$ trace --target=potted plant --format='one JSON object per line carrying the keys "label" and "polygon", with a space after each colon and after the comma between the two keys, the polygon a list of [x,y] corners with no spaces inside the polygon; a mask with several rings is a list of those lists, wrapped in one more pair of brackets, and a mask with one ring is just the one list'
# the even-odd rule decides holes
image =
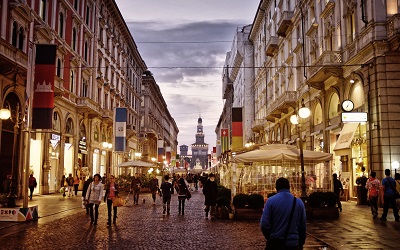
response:
{"label": "potted plant", "polygon": [[261,218],[263,206],[264,206],[264,199],[262,195],[258,194],[246,195],[248,194],[238,194],[233,198],[233,202],[235,214],[235,218],[239,219],[254,220],[258,220]]}
{"label": "potted plant", "polygon": [[220,218],[225,219],[229,218],[229,214],[233,213],[232,212],[231,203],[231,190],[223,186],[219,185],[218,188],[217,207],[217,217]]}
{"label": "potted plant", "polygon": [[313,218],[317,219],[322,218],[338,218],[339,216],[339,211],[337,207],[336,206],[336,195],[332,192],[313,192],[315,193],[310,194],[307,201],[307,217],[309,218]]}

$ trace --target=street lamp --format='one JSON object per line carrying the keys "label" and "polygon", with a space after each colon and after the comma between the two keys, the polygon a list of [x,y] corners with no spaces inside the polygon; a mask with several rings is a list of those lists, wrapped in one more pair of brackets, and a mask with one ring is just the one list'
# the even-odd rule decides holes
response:
{"label": "street lamp", "polygon": [[304,119],[309,117],[311,112],[310,111],[304,104],[304,98],[302,101],[302,107],[299,109],[298,114],[299,115],[295,114],[290,117],[290,121],[291,123],[296,125],[299,136],[300,159],[301,167],[301,198],[304,202],[307,198],[306,185],[304,169],[304,165],[303,144],[303,139],[301,133],[301,119]]}
{"label": "street lamp", "polygon": [[12,153],[12,171],[11,175],[12,177],[10,185],[10,191],[7,197],[7,207],[15,207],[15,201],[17,197],[16,191],[17,187],[17,180],[16,176],[17,172],[16,167],[16,160],[17,140],[17,136],[19,128],[19,125],[23,123],[24,121],[24,117],[20,110],[20,108],[19,103],[16,104],[16,108],[15,111],[11,109],[11,106],[7,101],[6,108],[2,108],[0,111],[0,119],[5,120],[10,119],[14,124],[13,146]]}

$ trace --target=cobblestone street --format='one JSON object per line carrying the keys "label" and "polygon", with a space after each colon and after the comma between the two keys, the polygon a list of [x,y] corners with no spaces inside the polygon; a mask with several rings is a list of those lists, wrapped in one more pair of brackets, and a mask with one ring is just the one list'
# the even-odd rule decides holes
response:
{"label": "cobblestone street", "polygon": [[[90,218],[81,207],[81,197],[62,198],[60,194],[37,196],[29,204],[39,204],[39,221],[27,223],[0,222],[0,235],[1,249],[194,249],[198,250],[205,249],[264,249],[265,242],[259,228],[259,221],[213,220],[204,218],[203,205],[203,196],[201,191],[193,192],[192,199],[186,202],[185,216],[178,215],[178,202],[176,194],[172,198],[170,216],[162,216],[162,201],[157,197],[156,206],[152,204],[149,194],[142,194],[140,198],[147,201],[135,206],[129,205],[118,209],[117,225],[109,227],[106,225],[107,219],[107,209],[104,203],[100,206],[98,226],[90,226]],[[399,235],[400,229],[400,224],[393,221],[393,215],[389,213],[388,222],[373,220],[368,206],[358,206],[353,202],[343,202],[343,211],[338,220],[309,221],[307,227],[307,237],[305,249],[348,249],[395,249],[400,243]]]}

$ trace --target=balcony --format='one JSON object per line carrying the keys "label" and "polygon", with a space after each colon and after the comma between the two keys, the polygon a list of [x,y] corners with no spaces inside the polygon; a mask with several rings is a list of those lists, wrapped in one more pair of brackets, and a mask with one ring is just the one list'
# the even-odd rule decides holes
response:
{"label": "balcony", "polygon": [[107,121],[111,122],[109,121],[113,122],[114,116],[114,114],[112,110],[106,109],[102,109],[101,114],[102,112],[102,114],[103,121]]}
{"label": "balcony", "polygon": [[275,122],[275,118],[280,118],[282,113],[288,113],[288,109],[290,108],[294,108],[296,106],[297,96],[297,92],[295,91],[286,91],[280,96],[269,104],[267,108],[267,120],[273,122]]}
{"label": "balcony", "polygon": [[224,68],[223,78],[222,81],[223,79],[222,93],[223,99],[227,99],[233,88],[233,83],[229,76],[229,68],[227,67]]}
{"label": "balcony", "polygon": [[286,32],[292,24],[292,19],[294,15],[294,12],[292,11],[283,11],[280,19],[278,22],[277,33],[279,36],[286,37]]}
{"label": "balcony", "polygon": [[26,81],[27,75],[28,59],[28,55],[22,51],[13,46],[6,41],[0,38],[0,73],[10,79],[14,79],[15,73],[17,72],[22,81]]}
{"label": "balcony", "polygon": [[266,121],[263,119],[255,119],[252,125],[252,131],[255,132],[262,133],[260,132],[264,131],[264,125]]}
{"label": "balcony", "polygon": [[309,77],[307,83],[312,87],[320,90],[324,88],[324,83],[328,78],[332,77],[338,77],[343,74],[342,63],[343,65],[342,55],[342,51],[324,51],[322,54],[308,70],[307,74]]}
{"label": "balcony", "polygon": [[268,40],[266,46],[266,55],[272,57],[273,57],[276,52],[278,51],[279,45],[279,38],[274,36],[271,36]]}
{"label": "balcony", "polygon": [[77,97],[76,100],[77,108],[77,112],[81,114],[88,114],[89,118],[98,117],[100,117],[100,107],[98,103],[88,97]]}

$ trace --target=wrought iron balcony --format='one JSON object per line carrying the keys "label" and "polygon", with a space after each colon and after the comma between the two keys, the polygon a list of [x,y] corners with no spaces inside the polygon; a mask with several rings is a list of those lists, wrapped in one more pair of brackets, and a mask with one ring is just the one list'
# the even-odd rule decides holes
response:
{"label": "wrought iron balcony", "polygon": [[330,76],[340,76],[343,70],[342,68],[343,60],[341,51],[324,51],[318,59],[308,69],[308,75],[309,77],[307,81],[308,84],[317,89],[323,89],[323,82],[327,80]]}

